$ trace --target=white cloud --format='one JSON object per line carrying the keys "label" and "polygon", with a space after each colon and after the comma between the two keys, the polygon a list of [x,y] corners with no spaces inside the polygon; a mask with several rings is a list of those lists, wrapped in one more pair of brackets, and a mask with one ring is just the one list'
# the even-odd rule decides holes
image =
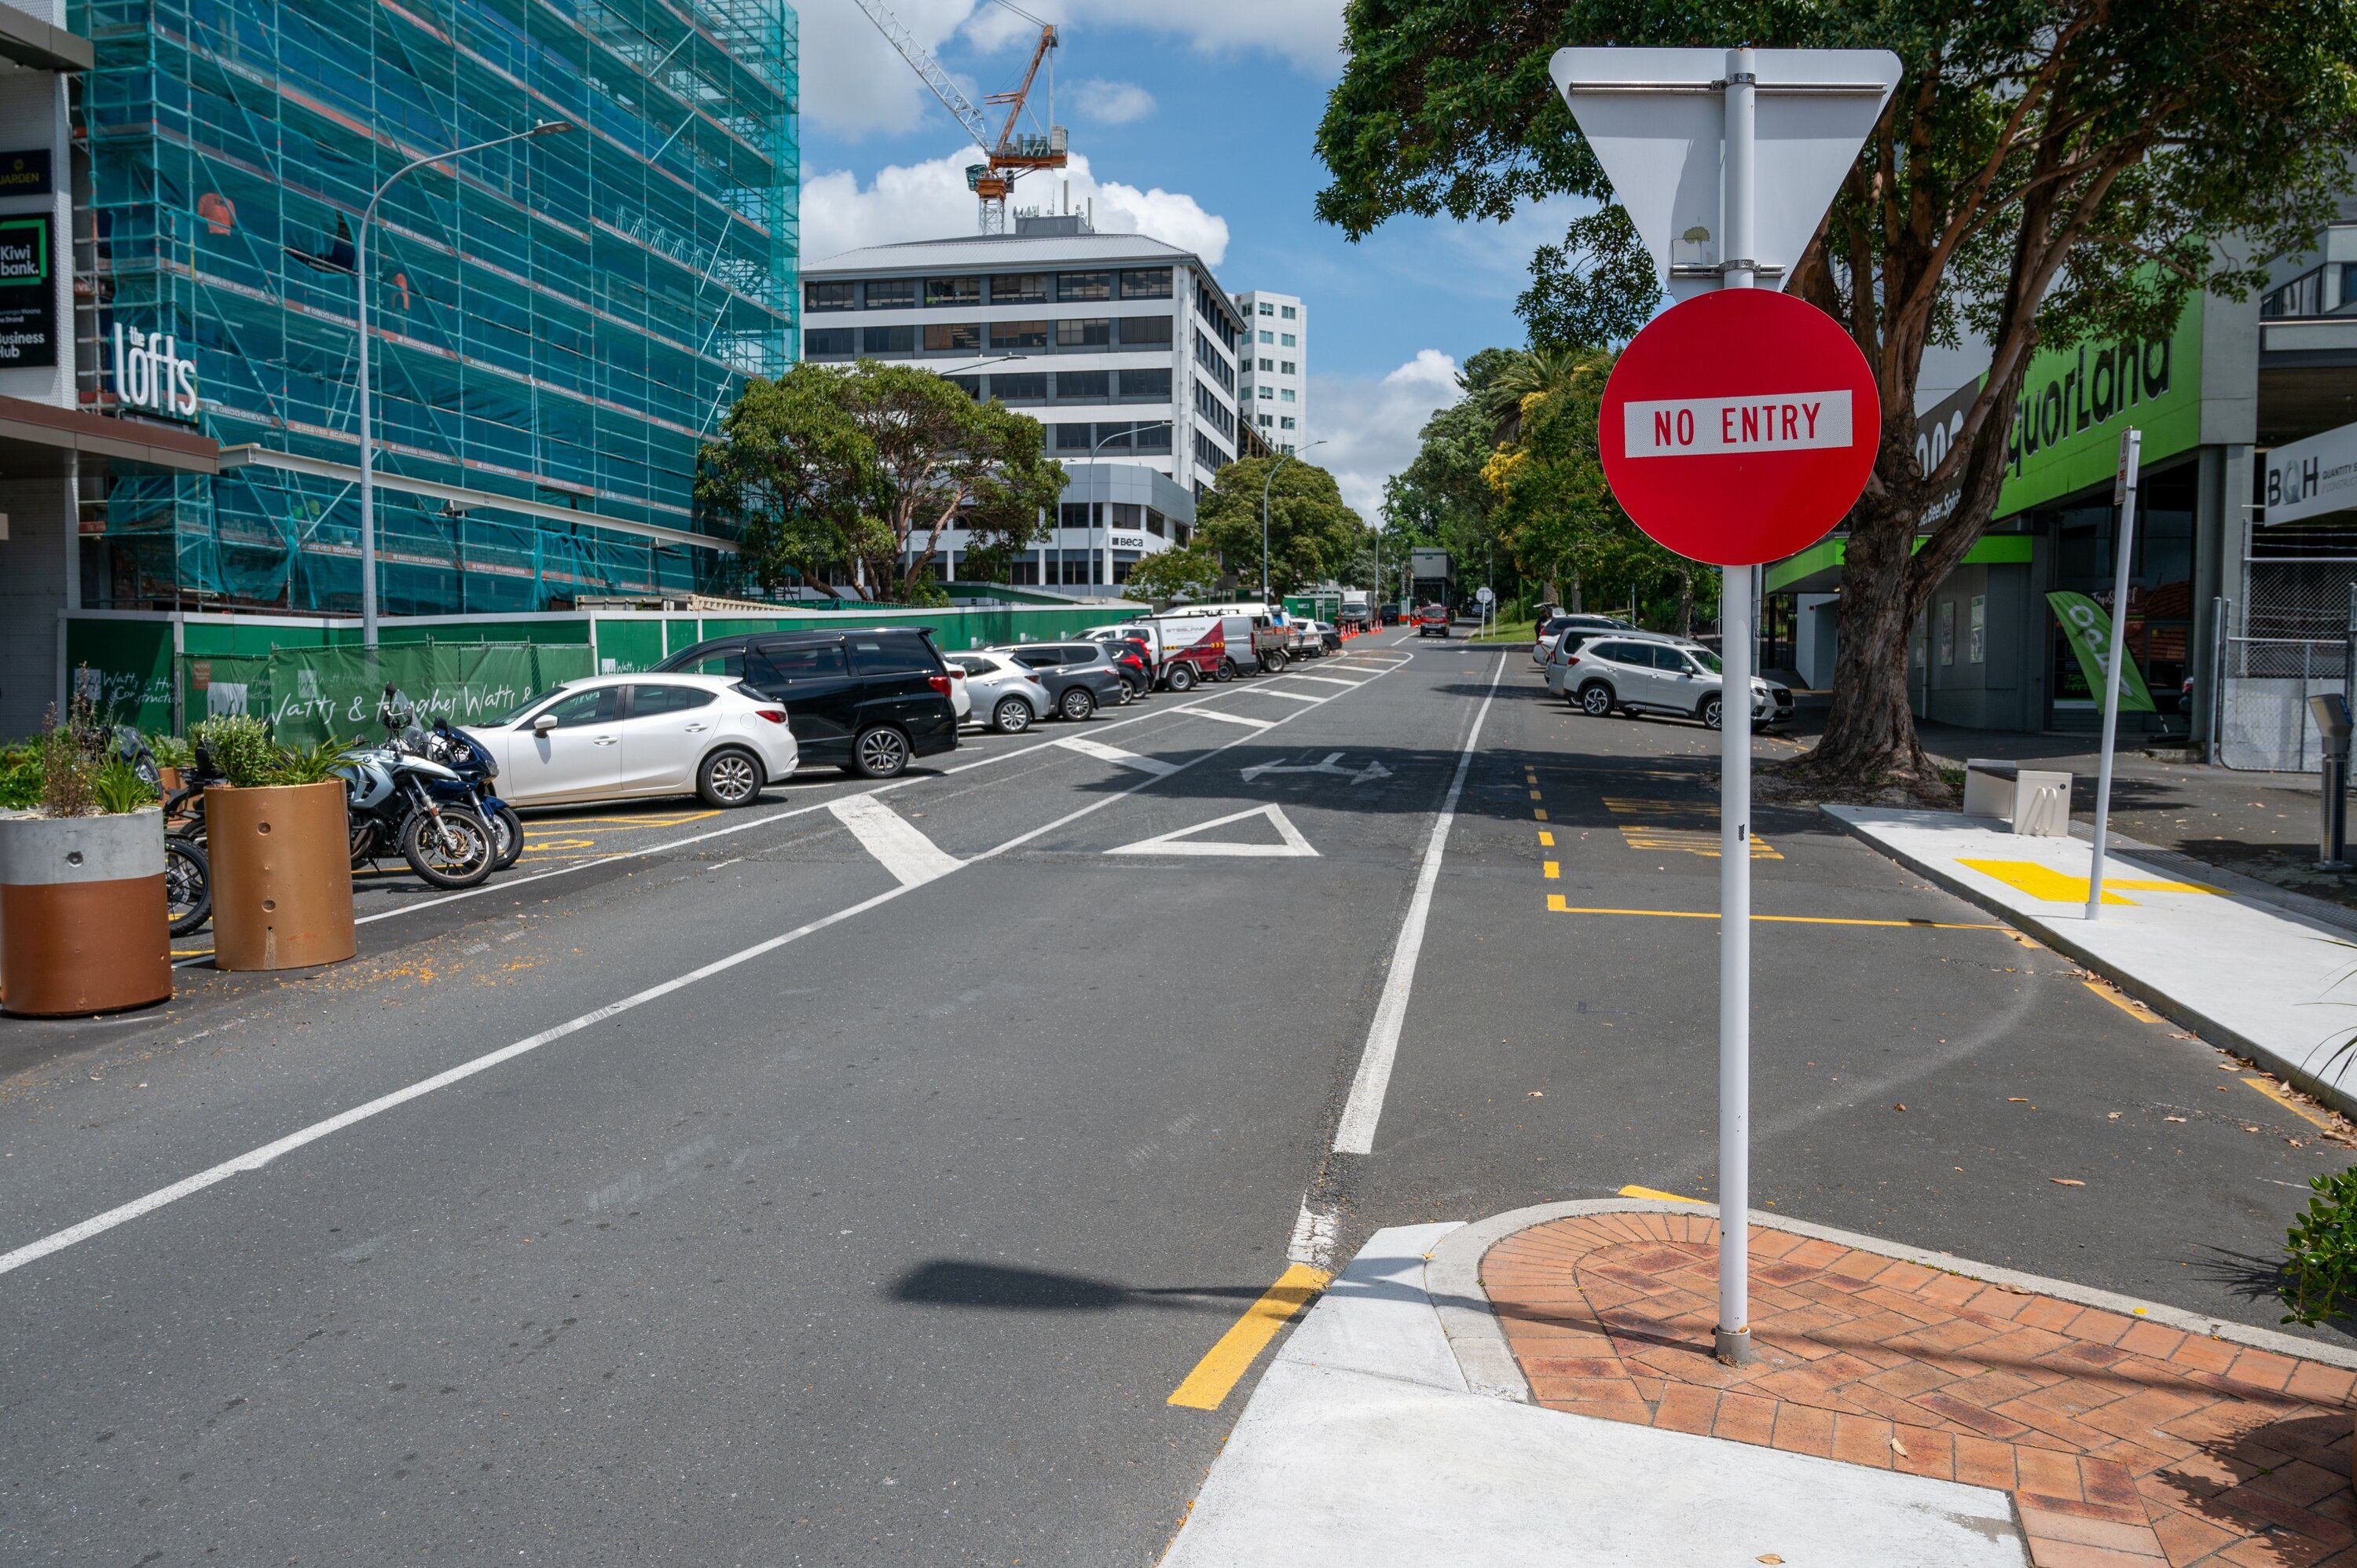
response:
{"label": "white cloud", "polygon": [[1321,78],[1340,75],[1343,0],[1186,0],[1183,4],[1146,8],[1131,0],[1062,0],[1060,10],[1076,25],[1073,35],[1076,45],[1091,23],[1176,34],[1198,49],[1217,54],[1258,50],[1272,53]]}
{"label": "white cloud", "polygon": [[[865,245],[963,236],[976,231],[976,199],[966,187],[964,168],[980,158],[978,151],[963,149],[914,166],[887,166],[865,188],[852,170],[834,171],[805,178],[801,193],[802,254],[813,263]],[[1093,197],[1095,227],[1102,232],[1140,232],[1193,252],[1215,267],[1222,259],[1230,236],[1226,220],[1204,209],[1191,195],[1095,179],[1085,156],[1075,153],[1062,177],[1034,175],[1018,183],[1010,206],[1054,204],[1068,181],[1073,207],[1082,208]]]}
{"label": "white cloud", "polygon": [[1135,83],[1088,78],[1074,84],[1071,93],[1075,113],[1082,119],[1107,124],[1122,124],[1143,119],[1154,113],[1157,104],[1151,94]]}
{"label": "white cloud", "polygon": [[1334,473],[1344,500],[1371,523],[1376,521],[1385,481],[1414,460],[1419,430],[1434,412],[1455,403],[1462,396],[1452,356],[1426,348],[1381,378],[1311,374],[1310,437],[1326,441],[1308,459]]}
{"label": "white cloud", "polygon": [[[806,119],[843,136],[909,132],[935,115],[947,124],[947,114],[927,86],[872,22],[849,0],[824,0],[797,6],[800,40],[800,111]],[[964,23],[974,9],[974,0],[890,0],[891,10],[923,48],[936,52]],[[970,82],[963,85],[970,98],[976,95]]]}

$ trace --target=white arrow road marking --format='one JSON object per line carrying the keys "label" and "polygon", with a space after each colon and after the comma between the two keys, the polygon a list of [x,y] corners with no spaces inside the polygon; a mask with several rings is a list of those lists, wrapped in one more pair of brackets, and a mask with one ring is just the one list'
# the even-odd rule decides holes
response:
{"label": "white arrow road marking", "polygon": [[1361,684],[1360,681],[1298,673],[1294,673],[1289,677],[1292,679],[1323,683],[1352,689]]}
{"label": "white arrow road marking", "polygon": [[1056,740],[1053,744],[1074,752],[1157,776],[1168,776],[1178,770],[1177,765],[1157,758],[1141,756],[1112,746],[1081,737],[1066,737]]}
{"label": "white arrow road marking", "polygon": [[1241,778],[1248,782],[1265,775],[1278,774],[1330,774],[1347,778],[1356,784],[1392,776],[1392,771],[1372,758],[1363,768],[1352,768],[1339,765],[1343,753],[1336,750],[1318,763],[1303,765],[1290,765],[1279,762],[1267,762],[1248,767],[1241,770]]}
{"label": "white arrow road marking", "polygon": [[[1247,810],[1108,850],[1106,854],[1141,854],[1271,858],[1316,857],[1319,854],[1277,805],[1272,804]],[[1265,817],[1275,828],[1285,842],[1275,844],[1198,840],[1194,835],[1233,823]]]}
{"label": "white arrow road marking", "polygon": [[1261,720],[1219,710],[1197,706],[1185,706],[1176,711],[1259,729],[1274,727],[1276,721]]}
{"label": "white arrow road marking", "polygon": [[920,886],[959,869],[962,862],[942,850],[893,809],[868,792],[828,801],[828,810],[842,822],[866,850],[905,886]]}

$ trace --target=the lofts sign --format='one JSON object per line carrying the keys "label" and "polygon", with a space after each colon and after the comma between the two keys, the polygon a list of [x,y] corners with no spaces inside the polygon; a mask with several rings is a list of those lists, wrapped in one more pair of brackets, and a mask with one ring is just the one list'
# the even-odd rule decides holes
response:
{"label": "the lofts sign", "polygon": [[113,333],[113,384],[118,405],[181,419],[194,419],[199,412],[195,361],[178,354],[174,335],[145,332],[117,323]]}

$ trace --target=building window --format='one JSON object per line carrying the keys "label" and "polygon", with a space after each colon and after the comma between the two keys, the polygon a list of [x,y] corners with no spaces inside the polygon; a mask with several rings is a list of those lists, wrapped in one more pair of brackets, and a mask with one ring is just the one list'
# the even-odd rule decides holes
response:
{"label": "building window", "polygon": [[1113,274],[1108,272],[1092,273],[1070,273],[1060,274],[1057,283],[1057,297],[1063,301],[1094,301],[1110,300],[1113,296]]}
{"label": "building window", "polygon": [[1134,426],[1126,423],[1108,423],[1096,425],[1094,445],[1100,449],[1106,451],[1125,451],[1131,447]]}
{"label": "building window", "polygon": [[1010,564],[1007,581],[1012,585],[1039,585],[1039,562],[1035,556],[1027,556]]}
{"label": "building window", "polygon": [[1087,452],[1092,444],[1092,426],[1085,423],[1060,423],[1055,427],[1055,446],[1060,452]]}
{"label": "building window", "polygon": [[1269,359],[1262,358],[1257,360],[1257,369],[1262,371],[1273,371],[1275,367],[1275,361]]}
{"label": "building window", "polygon": [[1065,529],[1086,530],[1096,525],[1092,502],[1066,502],[1060,504],[1058,517],[1059,526]]}
{"label": "building window", "polygon": [[2322,314],[2323,269],[2319,266],[2265,294],[2260,301],[2262,317],[2312,317]]}
{"label": "building window", "polygon": [[979,276],[924,279],[924,303],[928,307],[963,305],[979,305],[982,301],[982,282]]}
{"label": "building window", "polygon": [[972,353],[980,351],[981,329],[979,323],[928,323],[924,328],[924,350],[932,353]]}
{"label": "building window", "polygon": [[854,356],[856,333],[851,328],[807,328],[803,334],[805,355],[811,359],[845,359]]}
{"label": "building window", "polygon": [[1168,453],[1171,448],[1172,426],[1167,422],[1157,422],[1150,424],[1141,424],[1135,429],[1135,448],[1141,452]]}
{"label": "building window", "polygon": [[810,312],[856,309],[858,285],[855,282],[810,282],[805,285],[805,309]]}
{"label": "building window", "polygon": [[993,349],[1045,349],[1048,346],[1050,324],[1043,320],[1028,321],[1002,321],[990,324],[990,343]]}
{"label": "building window", "polygon": [[1055,386],[1057,399],[1063,401],[1104,401],[1110,398],[1110,373],[1104,371],[1060,372],[1056,377]]}
{"label": "building window", "polygon": [[1297,396],[1294,389],[1279,389],[1279,401],[1288,403],[1297,403]]}
{"label": "building window", "polygon": [[1274,333],[1265,329],[1258,333],[1258,341],[1263,344],[1268,344],[1274,342]]}
{"label": "building window", "polygon": [[1263,401],[1273,400],[1275,396],[1275,389],[1266,385],[1261,385],[1256,390],[1256,396]]}
{"label": "building window", "polygon": [[1128,317],[1121,318],[1121,342],[1124,347],[1141,346],[1169,346],[1173,341],[1173,318],[1167,316]]}
{"label": "building window", "polygon": [[1275,314],[1275,307],[1273,304],[1263,302],[1257,305],[1257,314],[1264,316],[1270,316]]}
{"label": "building window", "polygon": [[1282,373],[1288,375],[1297,374],[1297,361],[1283,361],[1280,367]]}
{"label": "building window", "polygon": [[990,281],[990,299],[993,304],[1045,303],[1048,297],[1048,279],[1045,274],[993,274]]}
{"label": "building window", "polygon": [[864,353],[873,356],[904,356],[914,352],[917,329],[911,325],[886,327],[868,327],[862,329],[862,349]]}
{"label": "building window", "polygon": [[[1292,416],[1283,416],[1280,421],[1280,427],[1285,430],[1290,431],[1297,429],[1297,420]],[[1263,415],[1263,422],[1266,423],[1268,416]]]}
{"label": "building window", "polygon": [[1294,445],[1288,443],[1282,446],[1281,450],[1283,453],[1290,455],[1296,453],[1296,448]]}
{"label": "building window", "polygon": [[1216,350],[1208,338],[1199,330],[1194,335],[1195,358],[1210,371],[1215,379],[1232,394],[1235,384],[1235,375],[1225,358]]}
{"label": "building window", "polygon": [[1198,462],[1215,473],[1233,459],[1211,442],[1205,435],[1198,431],[1193,437],[1194,454]]}
{"label": "building window", "polygon": [[1123,298],[1171,298],[1173,274],[1171,267],[1154,269],[1126,271],[1122,275],[1121,294]]}
{"label": "building window", "polygon": [[916,303],[915,280],[907,278],[870,280],[866,285],[866,302],[867,308],[912,307]]}
{"label": "building window", "polygon": [[1272,427],[1275,416],[1268,413],[1262,413],[1257,416],[1258,424],[1263,427]]}
{"label": "building window", "polygon": [[1124,398],[1168,400],[1172,394],[1172,371],[1168,368],[1124,370],[1118,372],[1118,395]]}
{"label": "building window", "polygon": [[1145,510],[1146,531],[1156,537],[1163,537],[1167,535],[1168,521],[1164,514],[1149,507]]}
{"label": "building window", "polygon": [[1020,373],[1009,375],[993,375],[990,379],[990,393],[1004,403],[1045,402],[1048,396],[1048,377],[1040,373]]}
{"label": "building window", "polygon": [[1286,333],[1280,336],[1281,346],[1289,348],[1297,347],[1296,334]]}
{"label": "building window", "polygon": [[1281,318],[1287,320],[1294,320],[1297,318],[1297,308],[1289,305],[1281,309]]}
{"label": "building window", "polygon": [[1108,347],[1111,341],[1112,323],[1110,318],[1072,318],[1059,320],[1056,324],[1056,347],[1064,349]]}
{"label": "building window", "polygon": [[943,379],[965,392],[968,396],[977,402],[982,400],[983,379],[978,376],[950,376]]}

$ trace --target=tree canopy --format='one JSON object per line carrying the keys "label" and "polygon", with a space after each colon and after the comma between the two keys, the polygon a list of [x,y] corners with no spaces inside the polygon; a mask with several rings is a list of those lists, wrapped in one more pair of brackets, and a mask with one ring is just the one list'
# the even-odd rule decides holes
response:
{"label": "tree canopy", "polygon": [[[2238,296],[2257,285],[2256,260],[2309,247],[2343,185],[2357,131],[2357,7],[2334,0],[1840,0],[1767,6],[1694,0],[1351,0],[1346,11],[1346,71],[1329,101],[1318,145],[1334,177],[1317,203],[1320,216],[1357,238],[1402,213],[1504,220],[1535,199],[1569,194],[1597,202],[1535,258],[1523,315],[1538,339],[1598,347],[1624,338],[1659,303],[1653,271],[1546,71],[1553,51],[1566,45],[1890,48],[1901,57],[1902,81],[1787,287],[1843,322],[1874,369],[1885,416],[1875,472],[1849,522],[1834,710],[1813,765],[1847,780],[1931,776],[1906,705],[1908,625],[1991,520],[2019,384],[2034,350],[2093,338],[2163,336],[2198,289]],[[1991,369],[1957,441],[1928,473],[1916,466],[1916,387],[1925,350],[1969,336],[1988,347]],[[1915,546],[1932,502],[1960,487],[1958,504]]]}
{"label": "tree canopy", "polygon": [[1367,538],[1363,520],[1342,500],[1337,482],[1329,471],[1295,457],[1245,457],[1221,468],[1215,486],[1198,503],[1198,537],[1218,553],[1243,588],[1257,592],[1261,578],[1263,492],[1268,487],[1269,591],[1277,596],[1330,580],[1357,587],[1368,585],[1346,580],[1364,570]]}
{"label": "tree canopy", "polygon": [[995,401],[979,404],[955,384],[922,368],[861,360],[848,368],[801,363],[775,381],[753,379],[724,418],[721,438],[703,448],[696,490],[700,503],[738,524],[746,569],[768,591],[838,568],[857,567],[867,583],[906,600],[926,596],[944,529],[966,528],[977,565],[1007,559],[1038,536],[1043,511],[1053,511],[1065,481],[1061,465],[1043,456],[1042,425]]}

